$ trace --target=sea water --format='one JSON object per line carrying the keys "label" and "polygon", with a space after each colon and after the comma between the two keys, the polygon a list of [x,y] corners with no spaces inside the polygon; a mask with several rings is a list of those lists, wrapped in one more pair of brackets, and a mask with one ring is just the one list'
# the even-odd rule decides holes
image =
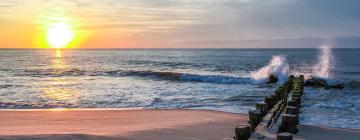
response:
{"label": "sea water", "polygon": [[[176,109],[180,108],[191,109],[205,109],[239,113],[246,113],[255,106],[256,102],[262,102],[265,96],[272,94],[277,86],[287,79],[288,74],[303,75],[307,78],[316,77],[325,79],[331,83],[340,83],[346,86],[341,90],[327,90],[323,88],[306,88],[303,100],[303,106],[300,118],[302,124],[321,125],[327,126],[360,129],[360,49],[336,49],[325,46],[319,49],[106,49],[88,50],[84,49],[74,50],[0,50],[0,108],[7,109],[65,108],[117,108],[140,107],[154,109]],[[280,81],[276,84],[265,84],[269,74],[277,74]]]}

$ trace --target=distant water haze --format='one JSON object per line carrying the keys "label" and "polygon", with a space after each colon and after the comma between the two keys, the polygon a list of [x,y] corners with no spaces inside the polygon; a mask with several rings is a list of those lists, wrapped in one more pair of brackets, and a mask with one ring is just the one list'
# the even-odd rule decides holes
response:
{"label": "distant water haze", "polygon": [[[360,60],[360,49],[344,49],[325,47],[318,49],[152,49],[70,50],[0,50],[0,107],[6,109],[60,108],[123,108],[132,107],[172,109],[176,108],[217,110],[226,112],[247,113],[257,102],[261,102],[265,96],[272,94],[276,86],[287,78],[289,74],[299,75],[303,74],[309,77],[318,77],[346,85],[344,90],[330,90],[310,88],[306,88],[303,105],[301,120],[303,124],[311,124],[360,129],[359,113],[360,107],[360,97],[359,92],[360,82],[360,62],[355,60]],[[278,84],[266,84],[266,80],[269,74],[276,74],[280,79]]]}

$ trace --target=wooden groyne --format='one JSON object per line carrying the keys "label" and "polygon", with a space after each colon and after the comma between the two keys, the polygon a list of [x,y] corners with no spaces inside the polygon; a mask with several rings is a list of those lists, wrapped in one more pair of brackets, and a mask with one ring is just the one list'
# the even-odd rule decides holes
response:
{"label": "wooden groyne", "polygon": [[295,77],[292,75],[290,75],[287,81],[282,85],[278,87],[272,95],[265,97],[264,102],[258,103],[256,105],[256,110],[249,110],[249,123],[240,125],[235,128],[235,135],[234,139],[237,140],[258,139],[267,139],[288,140],[292,140],[293,136],[298,132],[297,125],[299,125],[299,110],[301,103],[301,98],[303,94],[304,88],[304,76]]}

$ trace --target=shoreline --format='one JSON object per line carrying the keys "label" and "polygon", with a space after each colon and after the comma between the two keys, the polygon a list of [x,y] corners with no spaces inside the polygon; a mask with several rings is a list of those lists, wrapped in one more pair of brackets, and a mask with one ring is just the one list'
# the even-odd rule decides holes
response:
{"label": "shoreline", "polygon": [[57,111],[127,111],[136,110],[153,111],[157,111],[155,110],[164,111],[174,111],[178,110],[183,111],[189,110],[190,111],[200,111],[215,112],[228,114],[239,115],[247,115],[249,114],[239,113],[229,112],[217,110],[205,109],[199,109],[183,108],[173,109],[169,109],[163,108],[165,109],[160,108],[158,109],[139,107],[131,107],[127,108],[44,108],[26,109],[0,109],[0,112],[18,112],[16,111],[23,112],[38,112]]}
{"label": "shoreline", "polygon": [[118,111],[125,110],[148,110],[142,107],[131,107],[129,108],[37,108],[21,109],[0,109],[0,111],[113,111],[120,110]]}

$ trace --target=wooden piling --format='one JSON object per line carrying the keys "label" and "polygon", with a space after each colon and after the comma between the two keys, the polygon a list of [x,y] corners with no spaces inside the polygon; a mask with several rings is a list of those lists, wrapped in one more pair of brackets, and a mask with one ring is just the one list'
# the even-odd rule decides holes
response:
{"label": "wooden piling", "polygon": [[275,103],[272,97],[270,96],[266,96],[268,97],[265,97],[264,101],[268,106],[268,110],[270,110],[275,104]]}
{"label": "wooden piling", "polygon": [[255,130],[255,129],[260,122],[261,122],[262,118],[262,113],[258,110],[250,110],[249,113],[249,119],[250,127],[252,131]]}
{"label": "wooden piling", "polygon": [[299,106],[295,100],[291,100],[287,102],[289,103],[286,105],[290,106],[299,107]]}
{"label": "wooden piling", "polygon": [[296,117],[296,123],[298,126],[299,122],[299,109],[297,107],[291,106],[287,106],[286,109],[285,113],[288,114],[295,115]]}
{"label": "wooden piling", "polygon": [[[272,95],[265,97],[264,102],[256,104],[256,110],[249,111],[249,125],[240,125],[235,128],[235,140],[248,139],[252,132],[253,131],[261,131],[264,129],[273,128],[272,133],[275,131],[277,132],[277,140],[293,140],[293,135],[291,134],[296,134],[298,131],[297,126],[299,123],[299,108],[301,103],[301,99],[304,89],[304,77],[295,77],[292,75],[290,75],[287,81],[276,89]],[[281,117],[280,122],[278,121]]]}
{"label": "wooden piling", "polygon": [[281,122],[279,130],[280,134],[282,132],[288,132],[294,134],[296,134],[298,131],[296,124],[297,119],[295,115],[287,114],[283,114],[281,120]]}
{"label": "wooden piling", "polygon": [[251,134],[251,130],[249,124],[242,124],[238,126],[235,129],[235,140],[248,140],[248,138],[249,138]]}
{"label": "wooden piling", "polygon": [[297,115],[299,113],[299,109],[297,107],[291,106],[287,106],[286,109],[286,114],[290,114]]}
{"label": "wooden piling", "polygon": [[277,140],[292,140],[293,138],[292,134],[288,133],[284,132],[286,133],[279,133],[277,136]]}
{"label": "wooden piling", "polygon": [[275,105],[280,99],[279,97],[275,95],[271,95],[272,100],[273,99]]}
{"label": "wooden piling", "polygon": [[301,102],[301,98],[299,97],[292,97],[291,99],[296,102],[297,107],[299,107]]}
{"label": "wooden piling", "polygon": [[262,114],[262,116],[266,115],[266,114],[268,110],[268,105],[265,103],[257,103],[256,106],[256,110],[259,110]]}
{"label": "wooden piling", "polygon": [[276,90],[275,93],[275,94],[279,100],[280,99],[283,97],[283,92],[280,90]]}

